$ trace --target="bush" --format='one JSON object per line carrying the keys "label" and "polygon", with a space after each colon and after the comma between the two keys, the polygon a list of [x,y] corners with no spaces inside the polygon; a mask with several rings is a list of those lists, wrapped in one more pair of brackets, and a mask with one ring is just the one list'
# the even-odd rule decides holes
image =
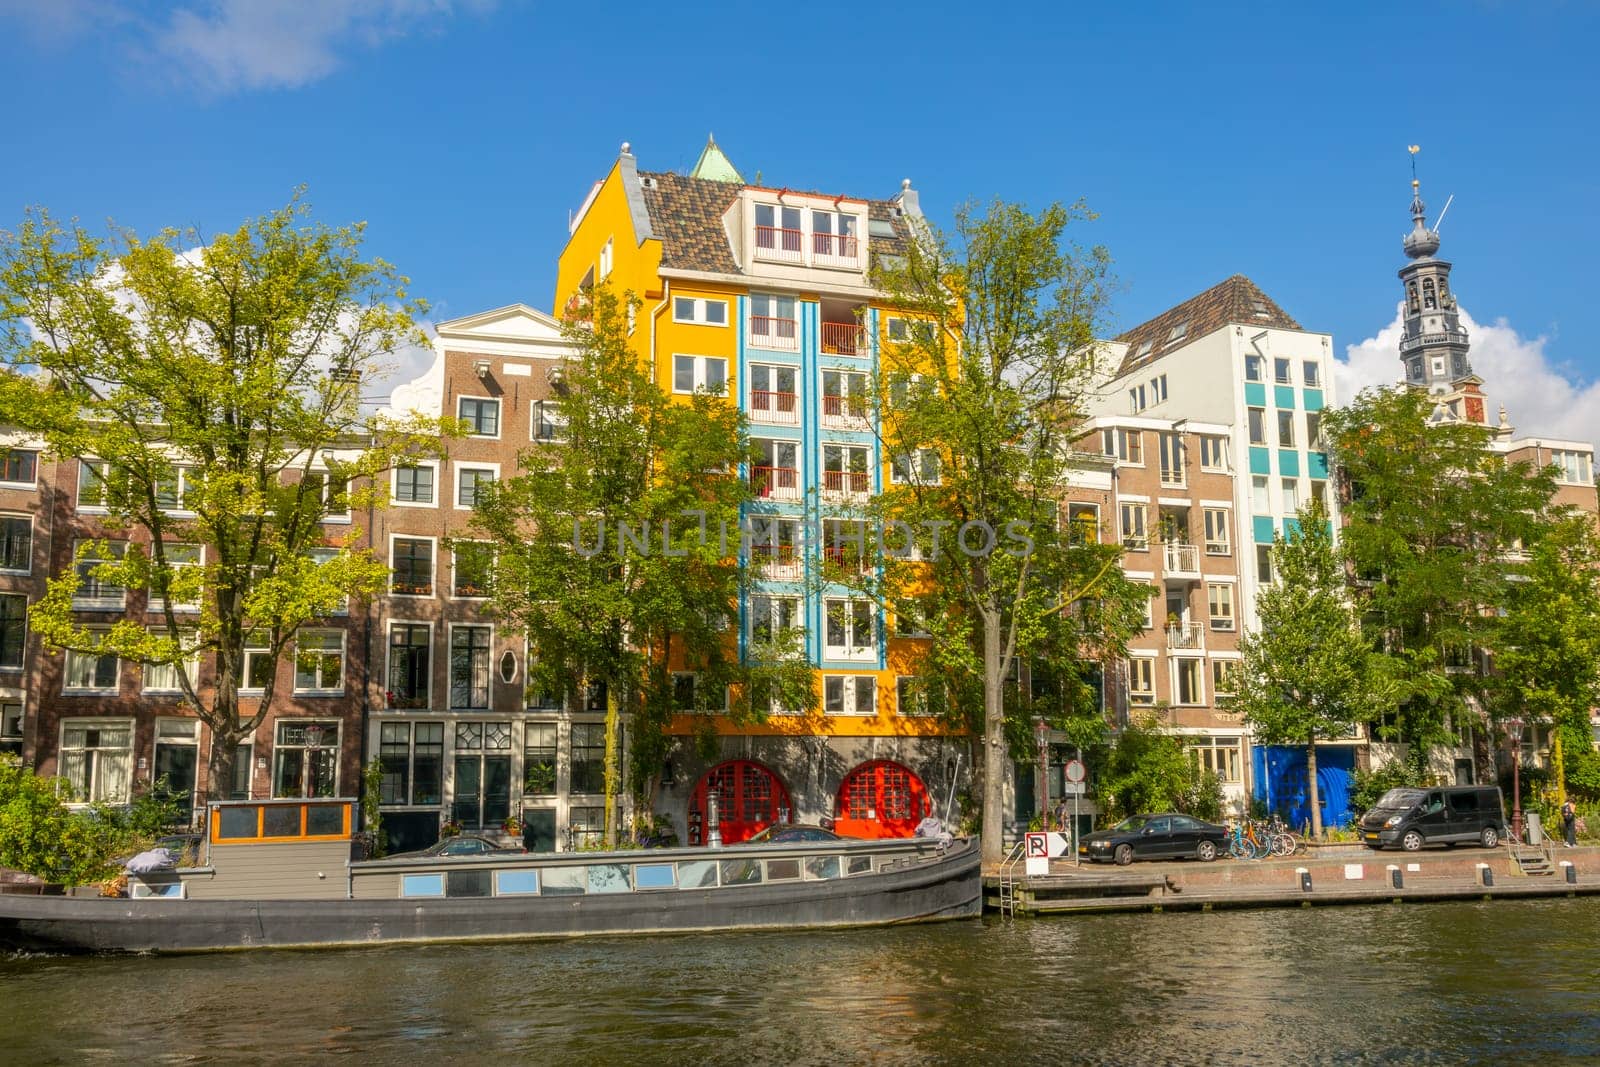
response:
{"label": "bush", "polygon": [[62,779],[41,777],[12,760],[0,760],[0,864],[58,884],[81,885],[105,881],[119,873],[118,859],[146,848],[176,818],[176,803],[152,790],[123,807],[100,804],[79,811],[68,808],[61,798],[69,794]]}
{"label": "bush", "polygon": [[1353,773],[1349,800],[1351,811],[1357,820],[1379,800],[1390,788],[1421,787],[1422,780],[1406,760],[1394,760],[1374,770],[1357,770]]}
{"label": "bush", "polygon": [[1110,814],[1118,818],[1145,812],[1175,810],[1210,820],[1220,818],[1222,807],[1222,785],[1211,772],[1202,773],[1185,748],[1181,737],[1166,733],[1154,719],[1130,723],[1118,736],[1107,757],[1104,770],[1097,776],[1097,787]]}

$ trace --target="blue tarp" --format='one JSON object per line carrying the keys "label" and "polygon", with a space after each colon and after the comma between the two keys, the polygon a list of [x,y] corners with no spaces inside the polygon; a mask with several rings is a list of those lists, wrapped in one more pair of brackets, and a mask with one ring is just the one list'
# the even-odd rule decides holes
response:
{"label": "blue tarp", "polygon": [[[1254,797],[1265,801],[1269,811],[1282,815],[1297,831],[1311,822],[1305,748],[1297,746],[1255,746],[1252,751]],[[1318,746],[1318,776],[1323,826],[1336,829],[1348,824],[1354,814],[1350,809],[1349,798],[1355,751],[1353,746]]]}

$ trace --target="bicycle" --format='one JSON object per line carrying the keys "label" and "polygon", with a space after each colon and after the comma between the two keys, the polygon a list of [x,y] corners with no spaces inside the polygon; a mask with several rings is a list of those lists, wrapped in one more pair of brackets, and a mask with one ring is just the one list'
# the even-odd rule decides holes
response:
{"label": "bicycle", "polygon": [[1270,854],[1270,846],[1257,836],[1254,825],[1250,823],[1240,823],[1229,827],[1228,851],[1231,857],[1238,859],[1260,859]]}

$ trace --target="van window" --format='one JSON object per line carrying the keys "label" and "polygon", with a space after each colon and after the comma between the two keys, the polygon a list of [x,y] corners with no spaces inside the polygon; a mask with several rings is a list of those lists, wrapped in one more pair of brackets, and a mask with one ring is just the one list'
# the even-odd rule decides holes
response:
{"label": "van window", "polygon": [[1450,798],[1450,805],[1454,811],[1462,813],[1475,813],[1479,807],[1479,794],[1475,791],[1465,791],[1460,793],[1452,794]]}
{"label": "van window", "polygon": [[1437,792],[1428,793],[1424,808],[1424,814],[1430,814],[1435,813],[1443,810],[1444,806],[1442,795]]}

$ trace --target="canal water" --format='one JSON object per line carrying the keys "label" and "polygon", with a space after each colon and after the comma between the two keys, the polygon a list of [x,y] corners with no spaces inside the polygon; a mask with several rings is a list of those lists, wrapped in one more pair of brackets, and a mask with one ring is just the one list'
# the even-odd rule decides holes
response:
{"label": "canal water", "polygon": [[747,1063],[1271,1063],[1600,1063],[1600,899],[1049,918],[799,934],[756,934],[159,958],[13,958],[0,961],[0,1063],[296,1063],[316,1054],[342,1054],[347,1062],[605,1064]]}

